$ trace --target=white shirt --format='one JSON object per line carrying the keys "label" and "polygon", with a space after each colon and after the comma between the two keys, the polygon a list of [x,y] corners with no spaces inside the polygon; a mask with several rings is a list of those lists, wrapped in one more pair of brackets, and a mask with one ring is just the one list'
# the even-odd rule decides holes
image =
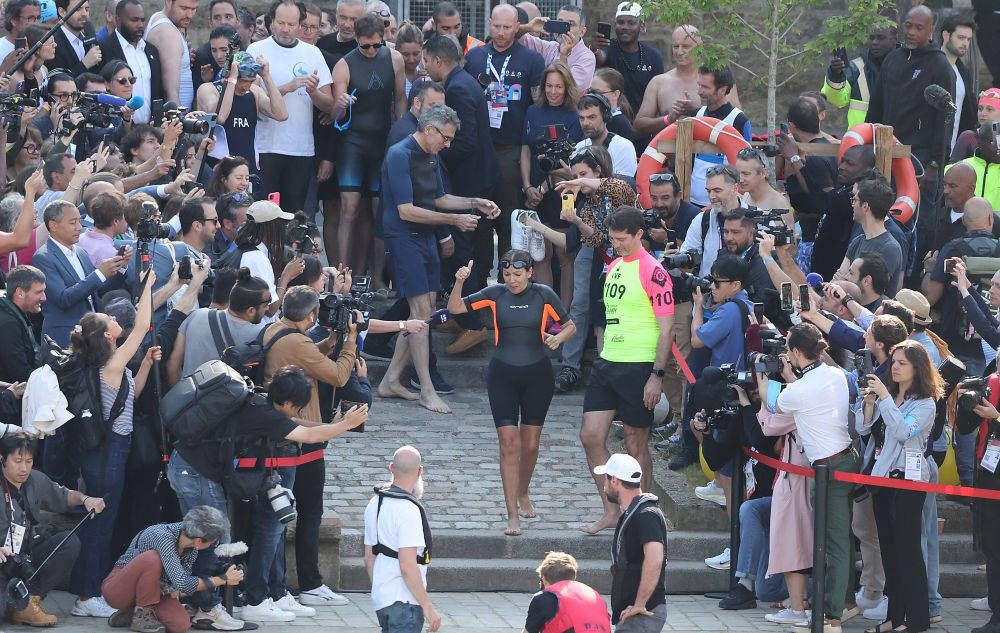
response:
{"label": "white shirt", "polygon": [[61,29],[64,34],[73,48],[78,58],[81,62],[86,53],[83,41],[79,36],[73,33],[63,25]]}
{"label": "white shirt", "polygon": [[848,429],[849,391],[846,377],[840,369],[823,364],[805,373],[802,378],[786,386],[778,396],[777,407],[781,412],[793,414],[798,432],[797,436],[805,451],[807,459],[811,462],[840,453],[852,443]]}
{"label": "white shirt", "polygon": [[[87,276],[78,257],[72,248],[67,247],[58,241],[54,239],[52,241],[57,245],[71,265],[81,281]],[[99,269],[95,269],[96,274],[102,283],[107,279]],[[87,301],[92,310],[96,310],[90,295],[87,295]]]}
{"label": "white shirt", "polygon": [[[612,160],[613,173],[628,176],[634,178],[637,171],[637,159],[634,145],[622,136],[615,135],[611,140],[607,148]],[[577,150],[590,146],[592,143],[591,139],[585,138],[576,145]]]}
{"label": "white shirt", "polygon": [[0,40],[0,60],[1,60],[11,53],[14,49],[14,43],[6,37],[2,37]]}
{"label": "white shirt", "polygon": [[[240,267],[247,267],[252,276],[259,277],[267,283],[272,301],[278,301],[278,294],[275,284],[276,273],[272,267],[269,257],[269,253],[267,247],[262,243],[258,245],[256,250],[248,251],[243,254],[240,261]],[[266,325],[277,320],[277,316],[269,316],[265,315],[260,322]]]}
{"label": "white shirt", "polygon": [[[377,494],[368,504],[364,513],[364,546],[374,546],[377,542],[396,551],[406,547],[416,547],[418,555],[423,552],[425,544],[419,508],[410,501],[402,499],[385,498],[377,515],[376,526],[376,512],[378,508]],[[371,597],[375,611],[399,602],[418,604],[403,579],[398,560],[379,553],[373,564]],[[426,565],[418,565],[424,587],[426,587]]]}
{"label": "white shirt", "polygon": [[[255,136],[257,154],[272,153],[294,156],[315,156],[312,126],[313,120],[313,103],[305,88],[300,88],[284,96],[288,117],[287,121],[280,122],[264,117],[258,119]],[[271,75],[277,85],[283,85],[298,76],[310,75],[316,70],[319,80],[317,89],[332,84],[332,77],[321,51],[315,46],[298,40],[294,47],[282,47],[270,37],[249,45],[246,52],[254,58],[260,54],[269,61]]]}
{"label": "white shirt", "polygon": [[142,97],[144,104],[133,114],[132,121],[136,123],[148,123],[151,116],[151,69],[149,61],[145,53],[146,42],[141,38],[135,46],[126,41],[117,28],[114,32],[123,51],[126,62],[136,78],[136,82],[133,86],[133,96]]}
{"label": "white shirt", "polygon": [[[719,251],[724,247],[722,231],[720,224],[719,215],[713,207],[701,212],[692,219],[680,249],[681,253],[694,252],[700,252],[702,256],[699,275],[703,277],[709,274],[717,258]],[[703,214],[709,214],[710,218],[708,225],[707,235],[702,236],[702,220]]]}
{"label": "white shirt", "polygon": [[958,108],[955,114],[953,132],[951,142],[951,146],[953,149],[960,131],[960,117],[966,93],[966,87],[960,73],[957,68],[957,65],[953,65],[953,70],[956,77],[956,88],[954,102]]}

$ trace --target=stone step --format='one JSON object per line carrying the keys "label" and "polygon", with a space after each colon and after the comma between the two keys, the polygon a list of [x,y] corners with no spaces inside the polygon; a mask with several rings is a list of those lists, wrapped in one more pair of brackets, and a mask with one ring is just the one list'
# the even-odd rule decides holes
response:
{"label": "stone step", "polygon": [[965,564],[975,566],[985,562],[985,556],[980,552],[974,551],[971,533],[950,533],[946,532],[939,537],[939,560],[943,563]]}
{"label": "stone step", "polygon": [[[565,530],[531,530],[528,522],[525,534],[519,537],[506,537],[502,533],[488,534],[480,530],[456,529],[439,529],[433,531],[433,555],[435,559],[448,558],[462,558],[467,560],[528,559],[541,561],[547,552],[557,549],[571,554],[578,560],[608,561],[612,534],[610,530],[595,536],[588,536],[582,533],[573,534]],[[342,533],[341,548],[342,556],[360,556],[363,551],[363,536],[360,530],[345,528]]]}
{"label": "stone step", "polygon": [[944,597],[960,597],[977,598],[987,595],[986,573],[977,571],[975,564],[961,563],[944,563],[940,565],[939,576],[939,593]]}
{"label": "stone step", "polygon": [[[437,558],[432,560],[427,573],[428,588],[432,591],[514,591],[534,592],[538,590],[538,577],[535,571],[541,559],[536,558],[491,560],[487,559]],[[683,561],[673,561],[668,564],[666,578],[667,592],[672,593],[699,593],[722,590],[728,588],[728,574],[707,568],[703,562]],[[579,560],[578,580],[591,586],[602,593],[607,594],[612,586],[608,560]],[[362,557],[341,558],[341,590],[362,590],[371,588]]]}

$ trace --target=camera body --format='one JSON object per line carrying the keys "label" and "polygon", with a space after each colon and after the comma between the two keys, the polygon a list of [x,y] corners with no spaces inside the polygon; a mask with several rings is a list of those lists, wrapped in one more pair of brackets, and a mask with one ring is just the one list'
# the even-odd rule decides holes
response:
{"label": "camera body", "polygon": [[320,237],[320,232],[316,224],[309,222],[301,222],[303,223],[290,224],[286,231],[286,245],[293,250],[297,256],[312,254],[318,251],[314,240]]}
{"label": "camera body", "polygon": [[984,377],[970,377],[961,381],[958,386],[959,390],[959,394],[957,402],[957,408],[960,413],[973,414],[973,410],[981,404],[982,399],[990,397],[992,392],[988,385],[988,379]]}
{"label": "camera body", "polygon": [[94,128],[108,128],[113,126],[120,115],[120,110],[112,105],[98,102],[95,94],[84,92],[80,94],[75,106],[71,111],[83,114],[84,118],[80,125],[85,125]]}
{"label": "camera body", "polygon": [[39,103],[37,89],[32,89],[29,95],[16,94],[0,96],[0,112],[4,121],[8,123],[10,130],[14,131],[19,130],[21,119],[21,115],[25,107],[38,107]]}
{"label": "camera body", "polygon": [[331,292],[321,294],[320,303],[319,323],[327,327],[332,331],[342,333],[347,332],[350,324],[356,320],[355,311],[361,311],[365,320],[358,324],[357,331],[361,332],[367,329],[369,316],[372,309],[370,302],[373,298],[370,292],[355,292],[356,285],[352,284],[351,292],[340,294]]}
{"label": "camera body", "polygon": [[[178,278],[182,280],[191,280],[193,276],[192,266],[196,267],[200,270],[204,270],[206,266],[203,260],[184,255],[178,262]],[[202,286],[210,286],[214,283],[216,271],[209,268],[209,274]]]}
{"label": "camera body", "polygon": [[217,117],[215,113],[197,115],[190,117],[186,117],[182,119],[182,125],[183,133],[188,134],[207,134],[215,124]]}
{"label": "camera body", "polygon": [[539,166],[545,173],[561,167],[564,161],[567,165],[575,146],[568,140],[565,126],[561,124],[544,126],[542,137],[534,143],[535,152],[539,155],[538,160]]}
{"label": "camera body", "polygon": [[691,273],[683,272],[676,276],[671,274],[673,286],[675,291],[685,292],[689,294],[693,294],[695,288],[701,288],[703,294],[711,292],[711,285],[709,281],[703,278],[697,276]]}
{"label": "camera body", "polygon": [[731,420],[738,415],[738,405],[735,403],[726,403],[723,406],[705,414],[706,425],[710,429],[726,430]]}
{"label": "camera body", "polygon": [[754,371],[764,373],[773,379],[780,376],[783,366],[780,354],[787,352],[787,347],[784,338],[779,331],[771,329],[761,329],[758,333],[762,343],[763,352],[750,352],[747,360],[753,367]]}
{"label": "camera body", "polygon": [[719,366],[719,370],[724,374],[727,384],[732,387],[738,386],[744,390],[744,391],[755,388],[755,379],[753,373],[749,371],[739,371],[734,363],[726,363]]}
{"label": "camera body", "polygon": [[267,481],[265,493],[273,511],[281,524],[287,524],[297,518],[297,512],[295,509],[295,498],[292,491],[282,486],[280,478],[276,473]]}
{"label": "camera body", "polygon": [[782,215],[790,211],[787,209],[780,209],[764,210],[750,205],[747,209],[746,215],[754,220],[757,225],[758,230],[773,235],[775,239],[775,246],[780,246],[790,244],[794,235],[794,230],[787,226]]}
{"label": "camera body", "polygon": [[[697,268],[701,265],[702,256],[700,252],[694,251],[686,252],[662,256],[661,263],[666,270],[678,268],[691,269]],[[645,213],[656,213],[651,211]],[[657,223],[659,220],[657,215]]]}

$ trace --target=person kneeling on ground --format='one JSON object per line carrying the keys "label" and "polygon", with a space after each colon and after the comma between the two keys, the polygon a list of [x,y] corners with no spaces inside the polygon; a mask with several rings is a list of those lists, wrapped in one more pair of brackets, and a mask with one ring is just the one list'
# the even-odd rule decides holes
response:
{"label": "person kneeling on ground", "polygon": [[196,506],[187,512],[181,523],[157,524],[145,529],[135,537],[103,583],[101,588],[105,601],[117,611],[108,619],[111,627],[129,627],[139,633],[184,633],[191,627],[191,619],[178,597],[226,585],[236,585],[243,580],[243,571],[232,564],[223,575],[201,578],[192,575],[192,569],[199,551],[212,547],[229,532],[229,520],[221,511],[207,506]]}
{"label": "person kneeling on ground", "polygon": [[564,552],[550,551],[536,570],[541,588],[533,597],[529,604],[523,633],[537,633],[555,631],[611,631],[611,624],[607,604],[599,593],[587,585],[576,581],[578,565],[574,557]]}

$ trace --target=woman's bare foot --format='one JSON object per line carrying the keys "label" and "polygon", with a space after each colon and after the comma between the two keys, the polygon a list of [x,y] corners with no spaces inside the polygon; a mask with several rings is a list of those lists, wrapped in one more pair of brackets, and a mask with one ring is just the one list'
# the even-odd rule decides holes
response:
{"label": "woman's bare foot", "polygon": [[588,525],[581,525],[579,529],[585,533],[591,535],[595,535],[604,530],[614,528],[617,524],[618,518],[618,514],[609,514],[605,513],[602,517],[593,523]]}
{"label": "woman's bare foot", "polygon": [[397,381],[391,381],[383,380],[378,387],[377,394],[382,398],[400,398],[411,401],[417,400],[420,397],[418,393],[410,391],[404,387]]}
{"label": "woman's bare foot", "polygon": [[513,516],[508,519],[508,523],[507,527],[503,533],[507,536],[522,536],[522,531],[520,526],[519,519],[515,516]]}
{"label": "woman's bare foot", "polygon": [[419,401],[420,405],[433,412],[448,414],[452,413],[450,407],[434,392],[432,391],[428,393],[421,392],[419,396]]}
{"label": "woman's bare foot", "polygon": [[529,498],[526,496],[517,500],[519,509],[518,513],[520,517],[527,518],[536,518],[537,516],[532,503]]}

